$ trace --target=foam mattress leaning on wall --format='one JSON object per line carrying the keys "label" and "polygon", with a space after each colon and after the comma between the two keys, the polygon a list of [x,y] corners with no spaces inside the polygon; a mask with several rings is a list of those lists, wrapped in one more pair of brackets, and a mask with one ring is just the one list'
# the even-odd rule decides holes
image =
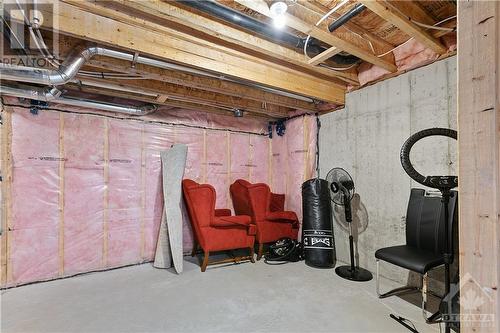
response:
{"label": "foam mattress leaning on wall", "polygon": [[[235,179],[242,178],[255,182],[268,182],[274,192],[287,193],[287,209],[294,209],[301,217],[300,185],[303,180],[312,176],[314,167],[315,122],[312,117],[300,117],[287,122],[287,135],[270,139],[264,135],[220,129],[208,129],[193,125],[192,120],[189,126],[153,123],[127,119],[115,119],[103,116],[42,110],[36,115],[31,114],[28,107],[9,105],[3,111],[3,120],[11,125],[12,131],[10,138],[12,164],[5,166],[12,174],[12,183],[7,185],[8,193],[2,197],[6,202],[9,218],[3,222],[2,245],[2,286],[9,286],[149,261],[153,260],[162,212],[161,166],[160,152],[177,142],[189,146],[184,177],[213,185],[217,192],[217,208],[232,208],[228,187]],[[184,215],[183,239],[185,252],[192,248],[192,233],[188,218]]]}

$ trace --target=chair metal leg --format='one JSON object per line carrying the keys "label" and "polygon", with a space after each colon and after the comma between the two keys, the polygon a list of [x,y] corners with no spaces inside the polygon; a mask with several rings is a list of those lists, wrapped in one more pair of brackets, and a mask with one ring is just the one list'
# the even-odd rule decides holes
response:
{"label": "chair metal leg", "polygon": [[379,276],[380,262],[377,258],[376,263],[376,292],[379,298],[380,298],[381,294],[380,293],[380,285]]}
{"label": "chair metal leg", "polygon": [[405,286],[396,288],[382,294],[380,292],[380,283],[379,270],[380,262],[377,258],[376,263],[376,292],[379,298],[381,299],[396,295],[399,295],[417,291],[420,289],[417,287]]}
{"label": "chair metal leg", "polygon": [[422,277],[422,313],[424,318],[427,323],[428,321],[428,319],[426,311],[427,295],[428,274],[426,272]]}
{"label": "chair metal leg", "polygon": [[430,316],[428,317],[427,318],[427,313],[426,306],[427,302],[428,294],[430,294],[436,297],[440,298],[442,297],[428,290],[428,273],[425,273],[422,277],[422,314],[427,324],[433,324],[441,322],[441,315],[440,311],[438,311]]}
{"label": "chair metal leg", "polygon": [[379,277],[379,268],[380,264],[378,258],[376,261],[376,290],[378,297],[382,299],[391,296],[404,294],[421,290],[422,296],[422,305],[421,303],[422,313],[426,323],[431,324],[439,323],[441,315],[440,315],[439,311],[433,314],[428,318],[426,309],[427,299],[428,293],[439,298],[443,297],[428,290],[428,272],[422,275],[422,288],[415,287],[405,286],[393,289],[383,294],[380,294]]}

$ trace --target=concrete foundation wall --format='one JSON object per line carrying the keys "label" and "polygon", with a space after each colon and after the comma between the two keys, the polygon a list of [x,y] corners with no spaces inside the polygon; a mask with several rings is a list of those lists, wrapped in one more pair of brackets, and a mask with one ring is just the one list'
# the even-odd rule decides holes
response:
{"label": "concrete foundation wall", "polygon": [[[375,272],[374,252],[379,248],[405,243],[405,215],[411,187],[424,187],[413,181],[406,174],[401,166],[399,155],[401,147],[406,139],[411,135],[423,129],[434,127],[456,128],[456,56],[446,59],[399,76],[347,94],[345,109],[325,115],[321,117],[322,124],[320,136],[320,174],[324,179],[331,168],[342,167],[348,171],[353,178],[359,198],[353,201],[353,211],[356,211],[355,220],[361,225],[358,240],[359,265]],[[456,174],[456,141],[441,137],[431,137],[422,140],[415,145],[410,156],[417,170],[426,175]],[[349,258],[348,236],[341,210],[334,208],[336,252],[338,260],[348,262]],[[383,264],[381,268],[382,275],[400,282],[406,282],[409,273],[388,264]]]}

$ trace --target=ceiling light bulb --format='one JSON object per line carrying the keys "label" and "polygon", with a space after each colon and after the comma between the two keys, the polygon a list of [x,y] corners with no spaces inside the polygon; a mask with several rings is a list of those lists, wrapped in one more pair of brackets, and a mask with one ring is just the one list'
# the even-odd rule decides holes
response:
{"label": "ceiling light bulb", "polygon": [[273,24],[275,28],[280,29],[284,28],[286,24],[286,19],[284,15],[280,15],[273,18]]}
{"label": "ceiling light bulb", "polygon": [[271,16],[274,18],[279,16],[283,16],[286,12],[288,7],[286,3],[283,1],[276,1],[271,4],[270,9]]}
{"label": "ceiling light bulb", "polygon": [[273,23],[274,25],[277,29],[281,29],[285,26],[286,20],[285,14],[286,14],[288,6],[287,5],[284,1],[276,1],[271,4],[270,9],[270,15],[273,19]]}

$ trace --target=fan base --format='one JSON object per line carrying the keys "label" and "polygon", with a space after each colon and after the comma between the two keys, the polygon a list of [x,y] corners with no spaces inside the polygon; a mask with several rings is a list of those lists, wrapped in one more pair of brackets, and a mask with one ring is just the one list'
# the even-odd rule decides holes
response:
{"label": "fan base", "polygon": [[344,265],[346,266],[340,266],[335,269],[336,274],[341,277],[345,279],[347,279],[353,281],[363,282],[372,280],[373,276],[372,273],[367,270],[362,268],[356,267],[355,267],[353,271],[351,267],[351,266]]}

